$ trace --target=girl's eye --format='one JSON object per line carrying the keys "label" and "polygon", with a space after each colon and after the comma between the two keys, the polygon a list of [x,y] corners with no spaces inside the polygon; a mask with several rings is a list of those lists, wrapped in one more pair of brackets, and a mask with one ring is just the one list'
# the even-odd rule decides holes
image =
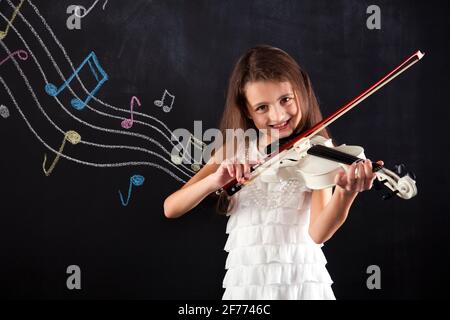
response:
{"label": "girl's eye", "polygon": [[282,104],[284,104],[289,102],[293,99],[290,97],[284,97],[281,101]]}
{"label": "girl's eye", "polygon": [[256,109],[256,111],[262,111],[266,109],[267,107],[267,105],[260,105],[262,106],[258,106]]}

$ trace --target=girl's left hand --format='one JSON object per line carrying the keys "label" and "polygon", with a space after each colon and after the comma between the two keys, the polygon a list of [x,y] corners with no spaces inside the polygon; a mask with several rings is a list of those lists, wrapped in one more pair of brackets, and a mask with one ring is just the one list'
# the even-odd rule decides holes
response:
{"label": "girl's left hand", "polygon": [[[350,165],[347,172],[340,172],[336,175],[335,180],[336,185],[343,189],[349,194],[355,194],[372,188],[373,182],[377,175],[372,171],[372,164],[370,160],[366,158],[366,160],[353,163],[354,164]],[[377,161],[377,164],[384,165],[384,161]]]}

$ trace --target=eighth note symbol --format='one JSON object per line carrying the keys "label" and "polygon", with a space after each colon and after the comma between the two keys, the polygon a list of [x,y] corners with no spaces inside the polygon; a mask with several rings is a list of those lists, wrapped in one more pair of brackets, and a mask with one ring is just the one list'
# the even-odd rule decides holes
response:
{"label": "eighth note symbol", "polygon": [[[196,148],[202,152],[203,152],[203,150],[206,146],[206,144],[192,135],[191,134],[190,141],[193,145]],[[196,172],[200,170],[201,168],[201,162],[196,162],[195,163],[196,159],[194,159],[194,163],[191,164],[191,169]]]}
{"label": "eighth note symbol", "polygon": [[123,197],[121,192],[119,189],[119,194],[121,202],[123,206],[127,206],[129,202],[131,196],[132,186],[142,186],[145,180],[145,179],[143,176],[139,175],[132,175],[134,176],[130,177],[130,182],[129,186],[128,195],[126,202],[123,199]]}
{"label": "eighth note symbol", "polygon": [[[88,64],[91,71],[97,81],[97,84],[93,90],[88,94],[87,98],[83,101],[77,98],[72,98],[71,103],[72,107],[78,110],[82,110],[88,103],[100,88],[103,84],[103,83],[109,79],[106,73],[100,65],[97,57],[94,52],[91,52],[84,60],[71,76],[58,88],[54,84],[50,83],[46,83],[45,89],[46,93],[53,97],[57,96],[60,92],[66,88],[69,84],[79,73],[84,66]],[[93,65],[93,63],[101,76],[100,79]]]}
{"label": "eighth note symbol", "polygon": [[61,146],[55,159],[48,170],[45,169],[46,162],[47,158],[47,154],[44,154],[44,160],[42,165],[45,175],[48,176],[51,174],[57,163],[64,148],[66,141],[66,140],[73,144],[74,145],[78,144],[81,140],[81,137],[76,131],[70,130],[65,133],[64,139]]}
{"label": "eighth note symbol", "polygon": [[131,115],[131,119],[125,119],[121,122],[121,126],[126,129],[130,129],[133,125],[133,108],[134,102],[135,100],[139,107],[140,105],[141,107],[141,103],[139,99],[135,96],[134,95],[131,99],[130,104]]}
{"label": "eighth note symbol", "polygon": [[[175,96],[171,94],[165,89],[165,90],[161,99],[162,100],[155,100],[154,102],[155,106],[164,108],[163,109],[163,111],[167,113],[171,111],[174,102]],[[171,99],[170,107],[166,104],[165,103],[166,95],[168,95]]]}

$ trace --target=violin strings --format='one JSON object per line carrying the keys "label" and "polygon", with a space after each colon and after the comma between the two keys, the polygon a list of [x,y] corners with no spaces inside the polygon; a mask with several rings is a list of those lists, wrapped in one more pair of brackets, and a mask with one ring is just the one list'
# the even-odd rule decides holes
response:
{"label": "violin strings", "polygon": [[[313,155],[317,156],[331,160],[340,162],[345,164],[350,165],[354,162],[363,159],[337,150],[332,148],[321,145],[315,145],[308,150],[307,153]],[[380,171],[383,167],[375,162],[372,162],[373,172]]]}
{"label": "violin strings", "polygon": [[325,158],[329,158],[329,160],[333,160],[337,161],[342,162],[349,165],[361,158],[353,156],[325,146],[319,145],[315,145],[308,150],[308,154],[314,155]]}

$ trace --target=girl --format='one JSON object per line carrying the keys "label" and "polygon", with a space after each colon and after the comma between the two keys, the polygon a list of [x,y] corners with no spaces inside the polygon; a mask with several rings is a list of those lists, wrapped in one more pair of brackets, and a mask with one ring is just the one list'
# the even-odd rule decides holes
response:
{"label": "girl", "polygon": [[[281,167],[268,173],[259,175],[229,200],[223,193],[219,200],[219,208],[229,216],[227,227],[228,238],[225,247],[228,254],[226,265],[227,272],[223,281],[224,292],[223,299],[335,299],[331,286],[332,281],[325,267],[326,261],[321,248],[324,242],[331,238],[346,219],[350,208],[358,192],[371,189],[375,175],[372,171],[371,162],[367,160],[350,165],[347,170],[338,173],[335,178],[336,187],[322,190],[311,190],[305,186],[300,176],[290,167]],[[225,138],[225,129],[254,129],[264,133],[260,137],[232,148],[232,154],[224,156],[228,141],[215,153],[204,167],[179,190],[169,196],[164,203],[165,216],[169,218],[179,217],[194,208],[205,198],[234,178],[244,184],[250,177],[250,167],[264,157],[263,149],[276,140],[310,128],[322,119],[320,110],[308,76],[286,52],[270,46],[259,46],[249,50],[239,59],[231,75],[224,113],[221,122],[221,129]],[[332,143],[325,129],[316,139],[326,143]],[[255,154],[259,160],[253,161]]]}

